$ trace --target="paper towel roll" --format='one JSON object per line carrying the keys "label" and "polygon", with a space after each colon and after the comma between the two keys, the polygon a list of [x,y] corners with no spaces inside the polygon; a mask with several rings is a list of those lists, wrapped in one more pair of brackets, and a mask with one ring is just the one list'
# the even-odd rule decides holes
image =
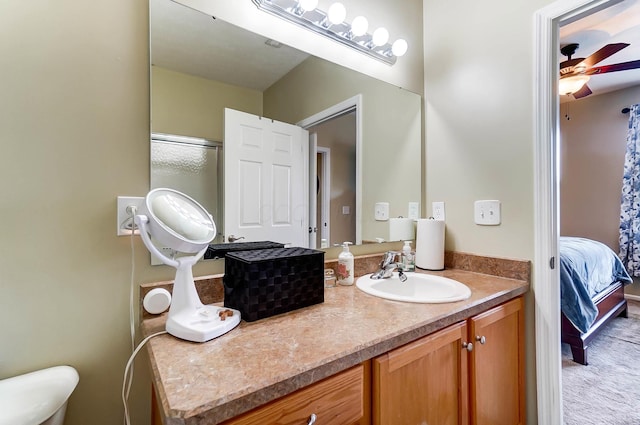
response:
{"label": "paper towel roll", "polygon": [[415,265],[421,269],[434,270],[444,270],[445,222],[443,220],[427,219],[419,219],[417,223],[416,242],[416,248]]}
{"label": "paper towel roll", "polygon": [[404,218],[401,217],[397,218],[389,218],[389,241],[414,240],[414,220],[410,218]]}

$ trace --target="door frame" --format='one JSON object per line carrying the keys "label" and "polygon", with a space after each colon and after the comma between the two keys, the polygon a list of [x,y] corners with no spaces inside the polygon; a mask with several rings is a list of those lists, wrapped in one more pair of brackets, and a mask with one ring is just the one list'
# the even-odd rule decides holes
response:
{"label": "door frame", "polygon": [[533,124],[534,154],[534,256],[532,288],[534,298],[538,424],[563,424],[561,365],[559,271],[552,263],[558,263],[559,209],[558,151],[559,147],[559,26],[576,20],[620,2],[622,0],[558,0],[548,6],[537,11],[534,16]]}
{"label": "door frame", "polygon": [[[320,186],[322,187],[322,200],[320,222],[318,225],[320,229],[319,235],[320,234],[321,241],[325,235],[328,244],[327,247],[331,247],[330,240],[330,213],[331,191],[331,148],[323,147],[318,146],[316,155],[322,155],[322,174],[323,178],[320,182]],[[323,226],[325,222],[327,226]]]}
{"label": "door frame", "polygon": [[[356,129],[356,213],[356,244],[362,244],[362,175],[363,171],[362,162],[363,162],[362,155],[362,125],[363,119],[362,94],[358,94],[300,121],[295,124],[306,130],[313,126],[337,117],[346,113],[355,111]],[[316,178],[316,176],[310,176],[310,178]]]}

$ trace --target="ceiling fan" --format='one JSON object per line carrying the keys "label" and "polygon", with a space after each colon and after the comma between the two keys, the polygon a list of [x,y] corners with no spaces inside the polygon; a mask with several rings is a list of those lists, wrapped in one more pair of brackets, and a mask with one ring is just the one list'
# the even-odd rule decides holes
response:
{"label": "ceiling fan", "polygon": [[629,43],[614,43],[605,45],[605,46],[586,58],[572,58],[579,46],[579,43],[572,43],[564,46],[560,49],[562,54],[568,59],[560,63],[560,95],[567,95],[572,94],[574,98],[579,99],[593,93],[587,85],[591,75],[593,75],[640,68],[640,60],[619,63],[615,64],[596,67],[596,64],[611,56],[630,45]]}

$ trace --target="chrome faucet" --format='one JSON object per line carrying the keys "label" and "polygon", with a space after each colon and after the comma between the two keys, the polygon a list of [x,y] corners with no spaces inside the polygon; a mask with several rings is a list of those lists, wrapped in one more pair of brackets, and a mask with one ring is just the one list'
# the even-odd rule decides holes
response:
{"label": "chrome faucet", "polygon": [[407,277],[403,271],[403,264],[395,261],[399,253],[395,251],[387,251],[384,255],[379,267],[379,270],[372,274],[371,279],[385,279],[389,278],[393,275],[393,271],[397,269],[398,271],[398,276],[401,282],[407,281]]}

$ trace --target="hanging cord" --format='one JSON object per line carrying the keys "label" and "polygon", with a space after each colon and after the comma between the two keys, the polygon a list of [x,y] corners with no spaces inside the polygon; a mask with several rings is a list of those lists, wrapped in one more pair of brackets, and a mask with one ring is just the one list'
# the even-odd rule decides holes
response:
{"label": "hanging cord", "polygon": [[[129,216],[125,222],[131,222],[131,227],[130,241],[131,261],[130,288],[130,302],[129,309],[131,348],[132,353],[135,353],[135,338],[136,334],[135,323],[135,310],[134,306],[135,284],[135,246],[134,242],[135,230],[136,228],[134,218],[137,212],[137,208],[134,206],[130,206],[125,209],[129,214]],[[128,376],[125,368],[125,382],[127,382],[126,391],[123,382],[123,400],[128,400],[133,380],[134,368],[132,363]],[[129,423],[127,407],[125,401],[125,424]]]}
{"label": "hanging cord", "polygon": [[166,329],[165,331],[158,332],[150,335],[143,339],[133,352],[128,361],[125,368],[124,375],[122,393],[122,398],[124,409],[125,421],[125,425],[130,425],[130,421],[128,407],[128,398],[132,380],[133,376],[133,362],[136,356],[140,350],[148,341],[154,337],[167,333]]}

